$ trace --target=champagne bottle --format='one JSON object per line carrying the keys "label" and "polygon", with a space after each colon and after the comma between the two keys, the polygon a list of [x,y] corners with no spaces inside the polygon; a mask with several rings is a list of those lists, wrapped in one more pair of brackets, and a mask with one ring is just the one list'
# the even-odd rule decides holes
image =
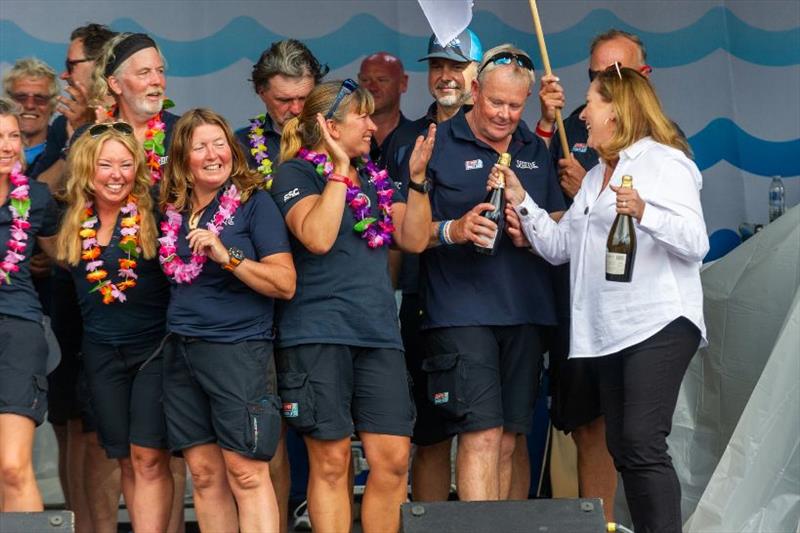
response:
{"label": "champagne bottle", "polygon": [[[633,220],[630,215],[618,213],[611,227],[607,241],[606,264],[606,281],[631,282],[636,250],[636,239]],[[622,177],[622,187],[632,188],[632,178],[629,174]]]}
{"label": "champagne bottle", "polygon": [[[487,255],[495,255],[504,230],[505,218],[504,211],[506,202],[504,192],[504,179],[502,174],[498,175],[499,182],[499,186],[489,191],[484,200],[485,203],[490,203],[494,206],[492,210],[484,210],[481,215],[492,221],[497,225],[497,229],[494,235],[486,246],[479,244],[474,244],[474,248],[476,252]],[[508,167],[511,162],[511,155],[508,153],[502,153],[499,158],[497,164]]]}

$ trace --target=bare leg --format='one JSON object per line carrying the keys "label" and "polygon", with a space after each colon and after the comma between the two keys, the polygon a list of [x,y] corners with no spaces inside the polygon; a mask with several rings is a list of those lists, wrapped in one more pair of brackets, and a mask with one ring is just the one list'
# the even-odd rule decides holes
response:
{"label": "bare leg", "polygon": [[324,441],[305,436],[305,440],[309,456],[308,508],[313,530],[317,533],[338,533],[350,531],[352,513],[350,503],[351,486],[349,482],[349,473],[351,458],[350,437],[334,441]]}
{"label": "bare leg", "polygon": [[269,475],[269,466],[268,462],[250,458],[228,450],[221,450],[227,469],[228,480],[239,510],[239,521],[241,533],[277,533],[279,529],[279,517],[278,506],[274,490]]}
{"label": "bare leg", "polygon": [[134,493],[134,504],[130,507],[132,524],[136,531],[149,532],[157,532],[166,531],[169,520],[173,492],[172,477],[169,467],[169,454],[167,450],[142,447],[135,445],[131,445],[131,461],[135,478]]}
{"label": "bare leg", "polygon": [[598,497],[602,499],[606,522],[614,522],[613,508],[617,485],[617,472],[607,447],[605,435],[605,419],[601,416],[589,423],[574,430],[572,434],[577,449],[579,489],[581,498],[594,498]]}
{"label": "bare leg", "polygon": [[529,454],[527,444],[527,436],[519,433],[516,437],[516,442],[513,454],[511,460],[511,470],[510,489],[506,499],[515,500],[527,500],[529,495],[531,482],[531,471]]}
{"label": "bare leg", "polygon": [[497,500],[499,496],[499,469],[502,426],[483,430],[459,434],[457,458],[457,482],[459,498],[463,501],[476,501]]}
{"label": "bare leg", "polygon": [[428,446],[417,446],[412,461],[412,496],[415,501],[445,501],[449,498],[451,475],[451,467],[450,454],[453,439],[449,438],[442,442]]}
{"label": "bare leg", "polygon": [[184,456],[192,476],[194,502],[196,514],[201,531],[205,531],[217,533],[237,533],[239,529],[236,504],[228,482],[225,463],[223,459],[222,453],[216,444],[203,444],[183,450]]}
{"label": "bare leg", "polygon": [[515,454],[517,436],[515,433],[503,432],[501,440],[500,451],[500,455],[498,468],[499,476],[499,499],[504,500],[509,499],[511,487],[512,473],[512,458]]}
{"label": "bare leg", "polygon": [[96,533],[117,533],[117,516],[121,487],[119,463],[108,458],[98,442],[96,433],[85,433],[84,437],[86,442],[84,468],[86,492],[93,530]]}
{"label": "bare leg", "polygon": [[35,424],[30,418],[15,414],[5,413],[0,415],[0,491],[2,495],[2,512],[36,512],[43,511],[43,502],[35,478],[32,460]]}
{"label": "bare leg", "polygon": [[185,533],[184,506],[184,497],[186,481],[186,464],[183,458],[175,457],[171,457],[170,462],[170,468],[173,480],[173,498],[171,512],[169,522],[167,529],[167,533]]}
{"label": "bare leg", "polygon": [[363,443],[366,457],[370,466],[370,470],[362,503],[361,524],[365,533],[390,533],[399,531],[400,507],[407,500],[408,482],[408,467],[410,451],[410,439],[406,437],[362,432],[360,436]]}
{"label": "bare leg", "polygon": [[281,436],[275,454],[269,464],[269,472],[272,485],[276,495],[279,513],[280,527],[280,533],[286,533],[288,529],[288,503],[291,484],[290,479],[290,468],[286,444],[286,434],[287,428],[285,423],[281,423]]}

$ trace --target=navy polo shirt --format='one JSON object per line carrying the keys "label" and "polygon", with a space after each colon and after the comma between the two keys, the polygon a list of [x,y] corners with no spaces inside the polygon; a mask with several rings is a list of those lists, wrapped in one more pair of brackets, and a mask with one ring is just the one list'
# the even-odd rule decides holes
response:
{"label": "navy polo shirt", "polygon": [[[266,141],[267,153],[267,157],[272,161],[274,174],[280,158],[280,144],[281,134],[275,127],[270,115],[266,112],[263,124],[264,136]],[[235,136],[241,147],[245,153],[249,166],[252,170],[256,170],[259,166],[251,152],[251,149],[249,137],[250,125],[239,129],[235,132]]]}
{"label": "navy polo shirt", "polygon": [[[144,339],[164,336],[166,324],[166,312],[169,299],[169,285],[165,276],[161,270],[157,256],[149,260],[140,254],[135,271],[137,275],[136,286],[125,290],[126,301],[122,303],[117,301],[104,305],[100,291],[90,292],[95,285],[86,279],[86,262],[82,260],[70,270],[74,283],[83,320],[84,335],[96,342],[107,344],[120,345],[138,343]],[[123,279],[117,273],[119,267],[118,260],[128,256],[118,246],[121,237],[119,224],[121,217],[118,217],[109,245],[102,247],[100,258],[104,263],[103,267],[108,273],[107,279],[117,283]]]}
{"label": "navy polo shirt", "polygon": [[[283,348],[303,344],[320,343],[367,347],[402,349],[396,306],[388,270],[388,248],[384,246],[373,250],[353,229],[355,221],[349,206],[345,205],[337,238],[331,250],[322,256],[309,252],[292,234],[291,239],[297,277],[296,295],[291,301],[279,303],[278,346]],[[321,195],[327,181],[318,175],[313,165],[305,160],[293,159],[279,166],[270,192],[285,216],[298,201],[310,195]],[[377,214],[377,196],[366,172],[360,174],[363,191],[371,202],[373,215]],[[405,202],[396,188],[393,201]]]}
{"label": "navy polo shirt", "polygon": [[[515,247],[504,231],[495,257],[475,253],[472,244],[433,247],[421,255],[423,328],[463,326],[500,326],[526,324],[555,325],[555,307],[550,265],[526,249]],[[432,182],[431,201],[434,220],[458,219],[485,198],[487,177],[499,155],[495,150],[476,138],[466,121],[464,109],[451,119],[439,125],[434,153],[428,165],[427,173]],[[538,204],[549,211],[559,211],[565,207],[550,154],[545,144],[521,123],[512,135],[508,151],[511,155],[512,168],[528,193]]]}
{"label": "navy polo shirt", "polygon": [[[178,284],[170,279],[171,295],[167,317],[167,331],[190,337],[197,337],[211,342],[232,343],[249,340],[274,338],[273,329],[273,299],[256,292],[214,261],[208,260],[199,276],[188,284]],[[283,219],[274,202],[265,191],[256,190],[246,203],[239,206],[233,218],[233,225],[224,225],[219,236],[225,247],[235,247],[242,250],[246,258],[256,261],[273,254],[290,251],[288,237]],[[177,244],[178,254],[184,262],[189,261],[191,253],[186,237],[188,230],[188,214],[184,213]],[[226,187],[223,187],[205,210],[197,227],[204,229],[218,209],[220,196]]]}
{"label": "navy polo shirt", "polygon": [[29,167],[28,176],[32,178],[36,178],[43,172],[49,168],[61,157],[62,151],[66,145],[68,140],[67,129],[67,120],[65,116],[59,115],[48,127],[47,139],[44,151],[35,161],[33,165]]}
{"label": "navy polo shirt", "polygon": [[[31,280],[30,259],[36,245],[36,236],[49,237],[56,234],[58,227],[57,208],[46,186],[29,178],[30,196],[31,202],[28,221],[32,226],[26,231],[28,237],[23,260],[17,264],[21,270],[10,274],[10,285],[3,282],[0,286],[0,314],[40,322],[42,314],[39,298]],[[10,195],[8,195],[5,202],[0,208],[0,261],[4,260],[8,249],[7,244],[11,237],[11,224],[13,218],[10,209]],[[9,182],[9,193],[14,186]]]}
{"label": "navy polo shirt", "polygon": [[415,121],[408,120],[401,112],[398,124],[379,146],[374,138],[372,139],[370,153],[370,158],[381,168],[386,169],[393,180],[398,181],[400,174],[400,165],[406,152],[413,148],[416,139],[419,134],[420,129]]}

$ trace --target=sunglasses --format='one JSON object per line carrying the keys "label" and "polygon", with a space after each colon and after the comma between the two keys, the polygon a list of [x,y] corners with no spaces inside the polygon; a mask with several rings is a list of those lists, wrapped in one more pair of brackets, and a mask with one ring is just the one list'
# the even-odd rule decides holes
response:
{"label": "sunglasses", "polygon": [[91,126],[88,131],[91,137],[97,137],[109,130],[113,130],[127,136],[132,135],[134,132],[133,127],[124,122],[114,122],[112,123],[102,123]]}
{"label": "sunglasses", "polygon": [[524,55],[520,55],[510,52],[504,51],[496,54],[487,60],[485,62],[478,72],[479,75],[489,64],[502,65],[508,65],[515,61],[518,66],[534,72],[534,66],[531,59]]}
{"label": "sunglasses", "polygon": [[356,91],[359,87],[357,82],[349,78],[344,80],[331,107],[325,116],[325,119],[330,119],[335,113],[342,100],[348,95]]}
{"label": "sunglasses", "polygon": [[[605,70],[610,70],[615,68],[616,62],[615,65],[610,65],[607,69],[601,70],[595,70],[589,69],[588,72],[590,82],[594,81],[596,77],[600,74]],[[653,68],[648,65],[644,65],[638,69],[639,73],[645,76],[647,76],[653,72]]]}
{"label": "sunglasses", "polygon": [[36,106],[44,106],[49,104],[52,98],[48,95],[46,95],[31,93],[8,93],[11,99],[20,104],[25,105],[31,98]]}
{"label": "sunglasses", "polygon": [[76,65],[82,63],[92,61],[91,59],[87,58],[83,58],[79,59],[70,60],[70,59],[65,60],[65,69],[70,75],[73,71]]}

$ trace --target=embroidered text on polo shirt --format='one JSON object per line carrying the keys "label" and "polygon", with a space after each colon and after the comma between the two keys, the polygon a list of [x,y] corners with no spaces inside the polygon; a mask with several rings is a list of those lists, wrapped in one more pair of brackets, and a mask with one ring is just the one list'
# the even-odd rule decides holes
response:
{"label": "embroidered text on polo shirt", "polygon": [[300,193],[299,188],[295,188],[287,192],[283,197],[283,202],[285,203],[291,199],[299,195]]}
{"label": "embroidered text on polo shirt", "polygon": [[535,161],[528,161],[516,160],[516,168],[521,169],[526,169],[530,170],[539,168],[536,163]]}

